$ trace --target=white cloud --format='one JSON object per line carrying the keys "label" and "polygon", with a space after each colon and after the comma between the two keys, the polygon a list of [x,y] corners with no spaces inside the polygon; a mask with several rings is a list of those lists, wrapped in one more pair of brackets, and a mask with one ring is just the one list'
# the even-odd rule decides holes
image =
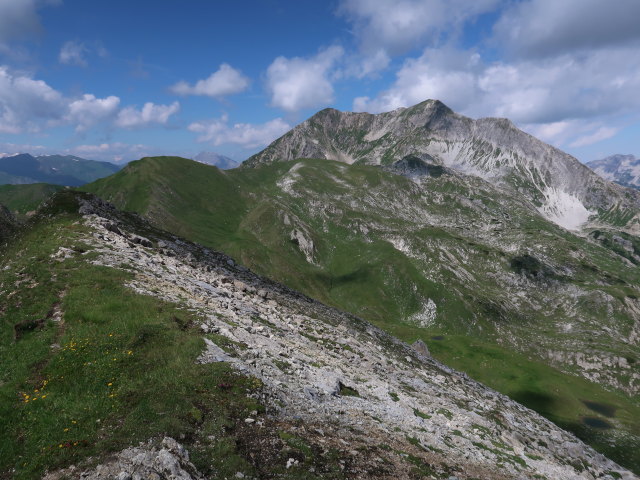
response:
{"label": "white cloud", "polygon": [[81,98],[71,101],[68,106],[69,113],[67,118],[69,122],[76,125],[76,131],[80,132],[85,131],[97,124],[113,118],[117,111],[121,100],[115,96],[111,96],[104,98],[97,98],[91,94],[84,94]]}
{"label": "white cloud", "polygon": [[147,126],[151,124],[157,124],[166,125],[170,116],[179,111],[180,107],[179,102],[174,102],[170,105],[157,105],[150,102],[146,102],[141,110],[138,110],[134,107],[126,107],[120,111],[115,122],[116,126],[124,128],[138,128]]}
{"label": "white cloud", "polygon": [[275,59],[267,69],[267,87],[271,97],[271,105],[289,112],[294,112],[306,108],[312,108],[332,103],[334,92],[331,77],[332,70],[336,63],[344,54],[342,47],[334,46],[321,51],[313,57],[309,58],[294,57],[289,59],[281,56]]}
{"label": "white cloud", "polygon": [[376,51],[382,48],[391,54],[398,54],[418,45],[428,37],[433,38],[473,17],[495,8],[500,0],[476,0],[472,2],[465,0],[343,0],[337,11],[353,23],[355,35],[365,51]]}
{"label": "white cloud", "polygon": [[590,145],[612,137],[618,133],[619,129],[611,127],[601,127],[591,134],[580,137],[574,141],[569,145],[572,147],[580,147]]}
{"label": "white cloud", "polygon": [[279,117],[275,119],[262,124],[253,124],[237,123],[230,126],[226,115],[221,118],[202,122],[195,122],[189,125],[188,129],[193,132],[200,133],[197,139],[198,142],[209,142],[216,147],[223,144],[236,144],[248,149],[265,146],[288,131],[292,127]]}
{"label": "white cloud", "polygon": [[181,95],[199,95],[217,98],[242,92],[248,88],[250,80],[239,71],[224,62],[216,72],[212,73],[207,79],[197,81],[193,86],[183,81],[177,83],[170,88],[172,92]]}
{"label": "white cloud", "polygon": [[456,110],[475,116],[503,116],[521,123],[552,123],[574,118],[590,118],[618,112],[633,112],[640,108],[640,98],[636,93],[640,88],[640,56],[634,48],[620,48],[600,50],[579,56],[566,55],[540,60],[528,60],[517,62],[499,62],[484,64],[478,54],[447,49],[438,50],[428,49],[418,58],[406,60],[396,75],[396,79],[390,88],[381,92],[374,99],[360,98],[354,102],[354,109],[376,112],[409,106],[429,98],[439,99]]}
{"label": "white cloud", "polygon": [[62,95],[41,80],[35,80],[23,74],[12,74],[7,67],[0,67],[0,132],[17,134],[26,131],[34,132],[42,129],[43,125],[47,124],[51,125],[61,120],[65,112],[66,102]]}
{"label": "white cloud", "polygon": [[396,80],[391,88],[382,92],[375,98],[359,97],[354,100],[353,110],[358,111],[367,111],[375,113],[413,105],[428,99],[439,99],[446,103],[455,110],[463,109],[473,102],[477,94],[477,83],[476,72],[479,60],[477,54],[446,49],[441,50],[427,49],[420,58],[407,59],[396,75]]}
{"label": "white cloud", "polygon": [[72,148],[65,150],[65,153],[91,159],[109,161],[117,163],[149,156],[161,154],[166,154],[166,152],[161,152],[154,148],[141,144],[130,144],[117,142],[111,143],[89,144],[78,145]]}
{"label": "white cloud", "polygon": [[166,125],[170,117],[180,109],[179,101],[169,105],[158,105],[148,102],[139,110],[131,105],[120,110],[120,97],[110,96],[99,98],[92,94],[84,94],[77,98],[66,97],[43,81],[34,79],[23,73],[12,72],[5,66],[0,66],[0,133],[17,134],[27,132],[39,132],[49,128],[67,125],[75,126],[76,132],[84,132],[99,124],[124,128],[138,128],[155,124]]}
{"label": "white cloud", "polygon": [[591,0],[528,0],[514,3],[505,11],[494,27],[495,41],[509,52],[522,56],[551,56],[571,50],[590,49],[623,44],[640,40],[640,29],[637,22],[640,17],[640,3],[636,0],[617,0],[613,1]]}
{"label": "white cloud", "polygon": [[81,66],[86,67],[88,64],[85,55],[88,51],[87,47],[83,43],[75,41],[67,41],[62,47],[59,53],[59,62],[63,64]]}
{"label": "white cloud", "polygon": [[40,155],[46,151],[46,147],[39,145],[24,144],[6,143],[0,143],[0,157],[4,157],[19,153],[29,153],[33,155]]}

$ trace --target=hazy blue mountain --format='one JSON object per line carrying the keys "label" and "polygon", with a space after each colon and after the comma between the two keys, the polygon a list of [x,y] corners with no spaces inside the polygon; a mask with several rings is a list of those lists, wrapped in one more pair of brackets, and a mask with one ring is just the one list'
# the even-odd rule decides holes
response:
{"label": "hazy blue mountain", "polygon": [[0,184],[15,184],[46,183],[69,186],[78,186],[112,174],[120,170],[120,166],[107,162],[89,160],[70,155],[53,155],[33,156],[27,153],[23,153],[0,158]]}
{"label": "hazy blue mountain", "polygon": [[234,160],[229,157],[213,152],[203,151],[194,157],[193,160],[202,163],[215,166],[221,169],[232,169],[238,167],[240,164]]}
{"label": "hazy blue mountain", "polygon": [[594,170],[597,174],[606,179],[617,183],[621,185],[636,188],[640,188],[640,159],[632,155],[615,154],[599,160],[595,160],[587,163],[587,166]]}

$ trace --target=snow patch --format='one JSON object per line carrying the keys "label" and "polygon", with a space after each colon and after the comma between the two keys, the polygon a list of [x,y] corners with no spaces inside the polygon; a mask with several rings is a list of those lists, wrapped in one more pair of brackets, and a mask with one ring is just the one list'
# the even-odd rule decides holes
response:
{"label": "snow patch", "polygon": [[545,204],[537,210],[547,219],[568,230],[579,230],[582,225],[588,221],[589,217],[596,213],[587,209],[578,197],[556,188],[551,188],[547,187],[543,193],[545,197]]}

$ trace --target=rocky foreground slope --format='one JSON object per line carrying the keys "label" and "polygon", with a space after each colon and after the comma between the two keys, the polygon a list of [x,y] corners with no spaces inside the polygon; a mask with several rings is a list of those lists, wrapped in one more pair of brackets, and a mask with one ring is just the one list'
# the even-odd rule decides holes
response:
{"label": "rocky foreground slope", "polygon": [[477,176],[522,196],[531,202],[544,217],[570,230],[579,230],[587,221],[612,223],[611,215],[615,217],[614,222],[636,233],[640,228],[640,218],[637,213],[640,202],[640,196],[605,181],[573,157],[518,129],[508,119],[484,118],[476,120],[457,114],[437,100],[428,100],[417,105],[375,115],[366,113],[343,112],[333,109],[322,110],[275,141],[264,150],[249,158],[243,165],[250,167],[268,163],[306,158],[324,158],[349,163],[363,163],[377,165],[390,165],[409,156],[414,156],[429,163],[450,168],[465,174]]}
{"label": "rocky foreground slope", "polygon": [[[123,215],[95,197],[84,195],[76,197],[82,217],[65,229],[76,232],[73,242],[65,246],[64,237],[50,259],[59,266],[87,263],[130,274],[126,288],[136,293],[174,304],[197,317],[203,341],[199,364],[228,364],[243,376],[256,379],[261,386],[253,394],[265,408],[265,413],[250,412],[241,423],[248,437],[267,439],[275,424],[288,426],[279,439],[295,439],[299,448],[284,456],[280,478],[411,478],[554,479],[637,478],[534,412],[432,359],[423,343],[411,347],[358,318],[323,305],[272,281],[257,276],[226,256],[152,228],[139,219]],[[77,466],[49,474],[48,478],[152,478],[202,478],[181,445],[168,437],[161,446],[153,442],[126,450],[95,468]],[[331,452],[338,456],[311,463],[312,452]],[[322,463],[336,462],[337,472],[322,472]],[[239,470],[236,479],[252,475]],[[80,240],[82,248],[72,245]],[[260,464],[259,455],[252,462]]]}
{"label": "rocky foreground slope", "polygon": [[[639,289],[640,240],[612,229],[595,229],[588,235],[576,235],[542,218],[526,201],[477,177],[410,159],[388,167],[353,165],[327,160],[299,160],[224,172],[183,159],[160,157],[133,162],[118,174],[87,187],[105,199],[146,216],[155,225],[234,256],[250,268],[341,309],[354,313],[409,342],[421,339],[429,344],[433,356],[531,407],[629,468],[640,468],[638,418],[640,316]],[[602,416],[591,408],[593,402],[610,405],[615,411]],[[597,429],[585,424],[594,415],[598,416]]]}

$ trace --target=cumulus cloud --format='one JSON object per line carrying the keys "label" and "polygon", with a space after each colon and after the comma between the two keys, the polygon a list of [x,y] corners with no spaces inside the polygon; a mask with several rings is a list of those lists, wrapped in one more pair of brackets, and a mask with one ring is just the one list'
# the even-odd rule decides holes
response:
{"label": "cumulus cloud", "polygon": [[33,79],[28,76],[21,74],[16,75],[11,73],[7,67],[0,67],[0,132],[17,134],[26,131],[34,132],[40,130],[44,124],[52,125],[61,120],[65,112],[66,102],[62,95],[43,81]]}
{"label": "cumulus cloud", "polygon": [[199,95],[217,98],[233,94],[239,93],[247,89],[250,83],[249,79],[238,70],[223,62],[216,72],[212,73],[207,79],[197,81],[193,86],[183,80],[170,88],[171,91],[179,95]]}
{"label": "cumulus cloud", "polygon": [[545,56],[583,49],[591,49],[626,44],[631,41],[640,42],[640,30],[637,25],[640,14],[640,2],[633,0],[604,1],[600,0],[529,0],[514,3],[503,14],[494,27],[495,41],[513,54],[536,57]]}
{"label": "cumulus cloud", "polygon": [[450,49],[427,49],[421,57],[407,59],[396,74],[396,79],[392,87],[382,92],[375,98],[359,97],[354,100],[353,109],[357,111],[368,111],[374,113],[392,110],[401,107],[407,107],[428,99],[439,99],[446,103],[455,110],[462,110],[475,101],[477,94],[477,77],[480,59],[476,53],[463,52]]}
{"label": "cumulus cloud", "polygon": [[170,105],[157,105],[148,101],[140,111],[134,107],[126,107],[119,112],[115,123],[116,126],[124,128],[138,128],[147,126],[154,124],[166,125],[171,115],[179,111],[180,107],[179,102],[174,102]]}
{"label": "cumulus cloud", "polygon": [[362,55],[356,67],[350,73],[359,78],[386,68],[390,61],[390,57],[405,53],[411,49],[428,45],[435,46],[451,39],[465,22],[469,21],[481,14],[495,9],[503,0],[477,0],[470,2],[466,0],[342,0],[336,13],[347,19],[353,26],[352,32],[358,43]]}
{"label": "cumulus cloud", "polygon": [[323,50],[311,58],[293,57],[295,58],[277,57],[267,69],[267,88],[271,96],[271,105],[289,112],[294,112],[306,108],[318,107],[332,102],[334,93],[331,75],[336,62],[343,56],[344,50],[337,45]]}
{"label": "cumulus cloud", "polygon": [[236,144],[248,149],[265,146],[288,131],[292,127],[280,117],[262,124],[255,124],[237,123],[229,126],[228,117],[225,115],[219,119],[193,123],[188,126],[189,130],[200,134],[197,139],[198,142],[209,142],[216,147],[223,144]]}
{"label": "cumulus cloud", "polygon": [[77,132],[82,132],[97,124],[113,118],[117,111],[121,100],[115,96],[109,96],[105,98],[97,98],[91,94],[84,94],[81,98],[71,101],[68,106],[69,113],[67,117],[70,123],[75,124]]}
{"label": "cumulus cloud", "polygon": [[17,134],[27,132],[38,132],[49,128],[66,125],[72,125],[78,133],[84,132],[99,124],[124,128],[140,128],[155,124],[166,125],[170,117],[180,109],[179,103],[175,102],[170,105],[159,105],[149,102],[140,109],[130,106],[120,109],[120,97],[110,96],[99,98],[92,94],[84,94],[76,98],[66,97],[43,81],[34,79],[23,73],[12,72],[4,65],[0,69],[0,133]]}
{"label": "cumulus cloud", "polygon": [[81,66],[86,67],[88,64],[85,55],[88,51],[87,47],[83,43],[76,41],[67,41],[62,47],[59,53],[59,62],[63,64]]}
{"label": "cumulus cloud", "polygon": [[391,54],[400,54],[413,47],[419,46],[421,42],[428,38],[433,40],[446,30],[458,26],[467,20],[496,7],[500,0],[476,0],[472,2],[465,0],[343,0],[337,11],[353,23],[354,33],[364,51],[376,52],[382,49]]}

